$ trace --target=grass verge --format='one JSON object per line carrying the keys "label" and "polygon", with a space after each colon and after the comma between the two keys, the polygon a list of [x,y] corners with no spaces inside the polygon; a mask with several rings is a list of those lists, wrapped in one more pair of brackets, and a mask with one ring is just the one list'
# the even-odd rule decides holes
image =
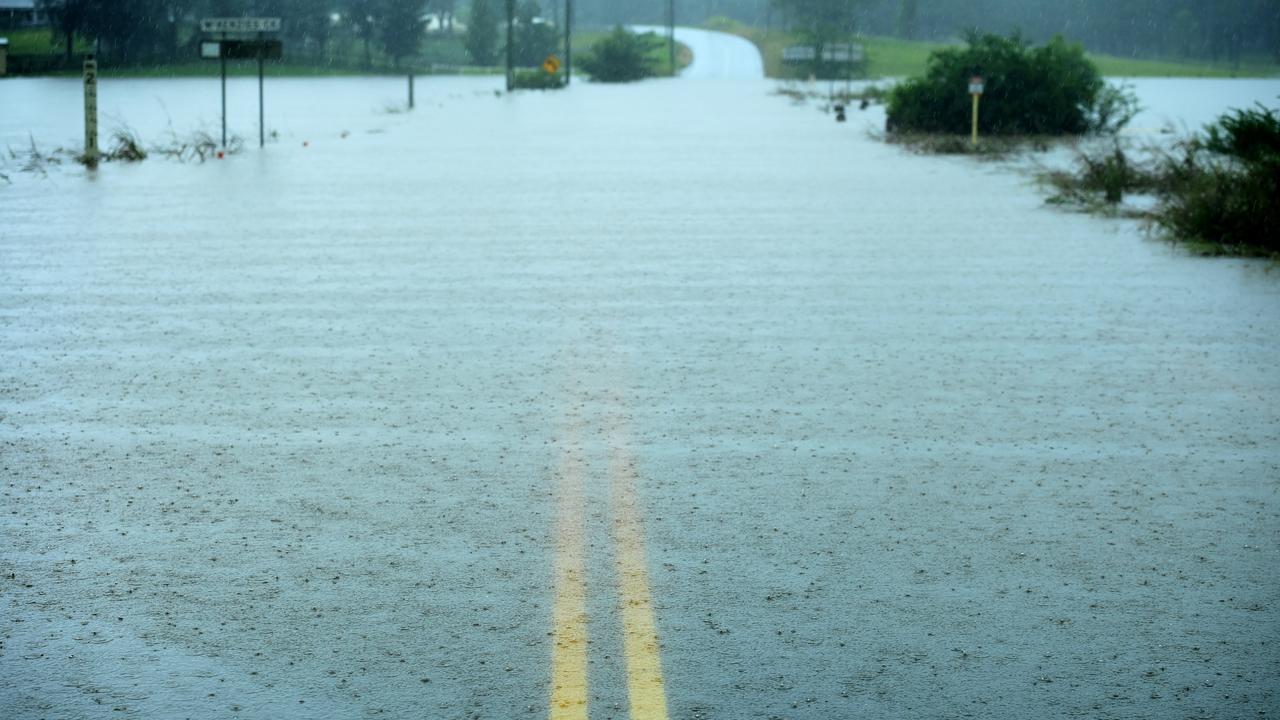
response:
{"label": "grass verge", "polygon": [[[1262,58],[1249,59],[1236,67],[1229,64],[1186,60],[1157,60],[1124,58],[1098,53],[1087,53],[1088,58],[1096,64],[1103,75],[1113,77],[1193,77],[1222,78],[1243,77],[1280,77],[1280,65]],[[912,41],[886,37],[865,37],[860,39],[867,53],[866,76],[871,78],[915,76],[925,72],[930,54],[937,50],[961,44],[959,40],[951,43]],[[705,28],[742,36],[757,45],[764,59],[766,77],[782,79],[797,79],[801,72],[782,63],[782,51],[784,47],[804,43],[797,34],[779,30],[770,30],[748,25],[726,18],[714,18],[705,24]]]}

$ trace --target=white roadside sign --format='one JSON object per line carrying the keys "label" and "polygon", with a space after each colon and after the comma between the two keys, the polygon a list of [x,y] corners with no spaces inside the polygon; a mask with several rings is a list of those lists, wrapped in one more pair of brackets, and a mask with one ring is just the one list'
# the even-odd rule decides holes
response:
{"label": "white roadside sign", "polygon": [[206,18],[201,20],[201,31],[208,33],[243,33],[266,32],[278,32],[281,28],[281,18],[264,18],[240,17],[238,18]]}

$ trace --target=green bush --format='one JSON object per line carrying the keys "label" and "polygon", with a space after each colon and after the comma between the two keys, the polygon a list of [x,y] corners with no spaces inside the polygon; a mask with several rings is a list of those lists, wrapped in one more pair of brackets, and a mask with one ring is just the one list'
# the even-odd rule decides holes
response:
{"label": "green bush", "polygon": [[563,73],[549,73],[543,70],[518,70],[514,72],[513,85],[514,89],[526,89],[539,90],[560,89],[564,87]]}
{"label": "green bush", "polygon": [[581,67],[593,81],[614,83],[636,81],[656,74],[656,68],[650,50],[654,36],[650,33],[638,35],[618,26],[609,34],[593,44],[580,62]]}
{"label": "green bush", "polygon": [[[1262,108],[1232,111],[1208,127],[1203,134],[1177,143],[1171,150],[1156,150],[1154,157],[1141,161],[1130,160],[1118,145],[1110,152],[1080,155],[1076,170],[1049,173],[1044,179],[1057,191],[1049,203],[1072,205],[1091,210],[1144,217],[1172,239],[1190,243],[1207,254],[1254,255],[1280,255],[1280,129],[1280,112]],[[1117,207],[1126,192],[1154,196],[1158,202],[1149,211]]]}
{"label": "green bush", "polygon": [[1129,92],[1108,86],[1093,63],[1086,58],[1083,49],[1058,37],[1043,46],[1034,47],[1017,35],[1010,37],[970,33],[967,47],[939,50],[931,54],[925,76],[907,80],[894,88],[888,103],[888,127],[895,131],[966,134],[971,130],[971,98],[968,92],[969,78],[978,74],[986,80],[979,120],[980,133],[997,135],[1079,135],[1094,132],[1113,132],[1124,126],[1137,111],[1136,101]]}
{"label": "green bush", "polygon": [[1280,254],[1280,113],[1261,107],[1256,109],[1235,110],[1208,127],[1205,135],[1183,144],[1183,156],[1166,158],[1163,171],[1170,179],[1170,190],[1164,194],[1154,214],[1154,222],[1173,237],[1208,246],[1218,252],[1230,254]]}

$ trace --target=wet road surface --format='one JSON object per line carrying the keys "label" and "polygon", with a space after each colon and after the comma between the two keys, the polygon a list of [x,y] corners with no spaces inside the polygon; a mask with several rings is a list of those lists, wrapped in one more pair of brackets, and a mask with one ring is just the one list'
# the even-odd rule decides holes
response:
{"label": "wet road surface", "polygon": [[[787,718],[1264,717],[1277,713],[1280,430],[1280,278],[1267,263],[1199,259],[1144,236],[1136,225],[1048,210],[1026,177],[995,165],[907,155],[754,84],[657,82],[495,98],[483,78],[411,115],[367,115],[363,127],[312,120],[267,149],[199,167],[163,161],[21,178],[0,189],[0,469],[4,484],[0,701],[7,717]],[[367,97],[337,80],[326,96]]]}

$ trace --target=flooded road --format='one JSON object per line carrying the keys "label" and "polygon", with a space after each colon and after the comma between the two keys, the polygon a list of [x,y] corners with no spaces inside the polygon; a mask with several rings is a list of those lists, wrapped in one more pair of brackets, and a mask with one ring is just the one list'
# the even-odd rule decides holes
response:
{"label": "flooded road", "polygon": [[[0,704],[6,717],[441,718],[1261,717],[1277,713],[1280,430],[1280,275],[1266,262],[1200,259],[1145,236],[1136,224],[1050,210],[1026,177],[995,164],[909,155],[867,137],[874,110],[844,127],[753,82],[670,81],[495,97],[495,78],[420,81],[417,111],[388,114],[395,80],[274,80],[267,99],[278,142],[203,166],[170,161],[16,174],[0,188],[0,468],[4,481],[0,586]],[[60,144],[76,138],[74,82],[0,82],[3,137]],[[126,115],[143,136],[216,118],[212,81],[103,81],[104,104],[159,97],[169,109]]]}

